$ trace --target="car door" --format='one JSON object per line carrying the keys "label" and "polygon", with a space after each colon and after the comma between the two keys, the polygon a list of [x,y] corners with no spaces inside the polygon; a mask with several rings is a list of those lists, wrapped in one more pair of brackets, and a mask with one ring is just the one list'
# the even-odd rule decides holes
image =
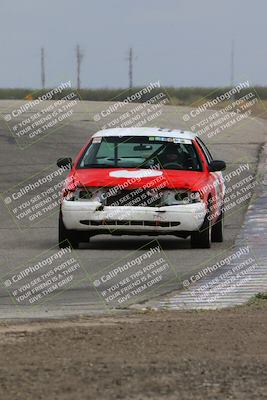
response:
{"label": "car door", "polygon": [[[217,171],[215,172],[209,172],[210,177],[209,182],[212,186],[213,190],[211,190],[212,196],[212,220],[216,220],[220,214],[223,202],[225,191],[224,181],[223,178],[222,173],[221,171]],[[196,140],[203,153],[208,164],[213,160],[213,158],[210,152],[202,140],[198,137],[197,136]]]}

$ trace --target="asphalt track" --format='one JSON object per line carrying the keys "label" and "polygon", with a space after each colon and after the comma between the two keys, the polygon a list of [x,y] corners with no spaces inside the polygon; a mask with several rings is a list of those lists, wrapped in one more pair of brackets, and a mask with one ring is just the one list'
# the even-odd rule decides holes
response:
{"label": "asphalt track", "polygon": [[[34,306],[17,304],[4,283],[6,275],[20,266],[27,266],[33,257],[42,258],[42,253],[50,254],[57,243],[57,213],[50,214],[40,223],[27,229],[19,230],[3,201],[0,201],[1,218],[0,227],[0,318],[28,318],[57,317],[81,314],[88,314],[118,311],[106,305],[93,286],[91,277],[96,276],[112,264],[122,259],[129,260],[145,251],[141,249],[156,238],[145,236],[130,236],[114,237],[103,235],[94,237],[88,245],[84,245],[75,252],[83,267],[84,275],[75,281],[73,285],[54,296],[49,296],[47,303]],[[64,124],[59,124],[56,130],[51,130],[50,134],[28,147],[21,149],[16,142],[4,118],[12,109],[18,108],[23,102],[15,101],[0,101],[1,124],[0,129],[0,157],[1,169],[0,180],[1,194],[48,166],[53,165],[59,157],[66,156],[74,157],[89,136],[101,127],[101,121],[95,122],[94,116],[108,107],[110,103],[92,102],[81,102],[75,107],[71,116]],[[205,141],[216,159],[224,159],[227,163],[227,173],[244,163],[249,165],[249,173],[255,173],[260,147],[266,140],[267,125],[264,120],[248,117],[208,139],[203,135]],[[156,237],[172,267],[181,279],[202,267],[211,263],[231,248],[242,224],[248,200],[225,216],[225,239],[223,243],[213,243],[211,249],[191,249],[189,240],[178,239],[172,236]],[[158,126],[170,128],[188,129],[189,123],[184,121],[184,115],[190,112],[190,108],[164,106],[162,113],[146,126]],[[179,281],[166,278],[158,291],[148,295],[146,299],[178,289],[180,286]],[[199,121],[213,112],[207,111],[200,116]],[[126,109],[112,114],[119,117]],[[32,114],[27,112],[22,119]],[[142,301],[137,295],[136,302]],[[129,110],[133,106],[127,106]],[[2,199],[6,198],[4,193]]]}

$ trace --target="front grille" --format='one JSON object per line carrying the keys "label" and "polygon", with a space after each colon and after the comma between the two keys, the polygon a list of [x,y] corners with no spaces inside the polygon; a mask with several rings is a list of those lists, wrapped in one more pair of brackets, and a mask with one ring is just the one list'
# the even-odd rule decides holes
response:
{"label": "front grille", "polygon": [[155,207],[160,206],[160,203],[163,192],[156,189],[151,189],[147,190],[147,189],[140,188],[129,190],[124,189],[117,192],[111,188],[107,192],[107,199],[106,206],[134,206]]}
{"label": "front grille", "polygon": [[91,221],[89,220],[80,220],[80,223],[84,225],[91,226],[106,226],[104,225],[111,226],[139,226],[160,227],[170,228],[180,226],[180,222],[176,221],[170,221],[172,222],[166,221],[130,221],[110,220]]}

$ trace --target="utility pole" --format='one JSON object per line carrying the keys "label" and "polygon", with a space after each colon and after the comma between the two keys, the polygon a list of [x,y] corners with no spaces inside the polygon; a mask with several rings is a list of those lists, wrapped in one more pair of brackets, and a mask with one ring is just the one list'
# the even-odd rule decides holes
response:
{"label": "utility pole", "polygon": [[80,72],[81,68],[81,64],[83,57],[83,55],[80,49],[80,47],[81,46],[77,45],[76,50],[77,67],[77,89],[79,90],[81,87]]}
{"label": "utility pole", "polygon": [[231,87],[235,86],[234,85],[235,78],[234,76],[235,60],[235,44],[234,40],[232,40],[231,51],[231,77],[230,75]]}
{"label": "utility pole", "polygon": [[133,49],[132,46],[129,50],[129,54],[127,59],[129,63],[129,89],[132,89],[133,85]]}
{"label": "utility pole", "polygon": [[45,56],[44,47],[42,47],[41,50],[41,79],[42,89],[46,88],[45,87]]}

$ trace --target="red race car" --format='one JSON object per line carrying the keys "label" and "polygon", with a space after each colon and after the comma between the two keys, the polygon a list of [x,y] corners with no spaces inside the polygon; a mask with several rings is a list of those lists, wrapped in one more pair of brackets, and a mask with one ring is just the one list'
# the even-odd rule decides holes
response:
{"label": "red race car", "polygon": [[69,158],[62,158],[57,161],[58,168],[71,168],[63,190],[59,218],[59,247],[71,246],[76,249],[81,242],[87,242],[93,236],[99,234],[126,235],[173,235],[184,238],[191,237],[191,247],[196,248],[209,248],[212,242],[223,242],[223,203],[225,191],[224,181],[221,172],[226,166],[224,161],[214,160],[206,146],[195,133],[185,131],[156,128],[119,128],[100,131],[94,134],[80,152],[74,162]]}

